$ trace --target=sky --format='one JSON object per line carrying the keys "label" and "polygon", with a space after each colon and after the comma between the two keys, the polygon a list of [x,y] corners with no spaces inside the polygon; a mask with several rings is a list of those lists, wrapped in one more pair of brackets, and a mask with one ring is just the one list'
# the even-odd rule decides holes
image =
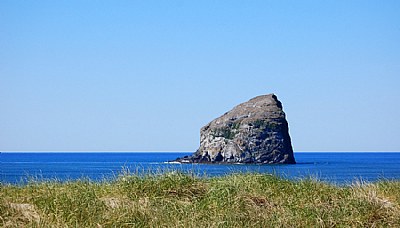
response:
{"label": "sky", "polygon": [[283,104],[289,125],[294,151],[400,151],[400,1],[358,1],[348,0],[320,1],[258,0],[248,1],[123,1],[29,1],[1,0],[0,8],[0,151],[177,151],[192,152],[198,148],[200,128],[240,103],[262,94],[275,93]]}

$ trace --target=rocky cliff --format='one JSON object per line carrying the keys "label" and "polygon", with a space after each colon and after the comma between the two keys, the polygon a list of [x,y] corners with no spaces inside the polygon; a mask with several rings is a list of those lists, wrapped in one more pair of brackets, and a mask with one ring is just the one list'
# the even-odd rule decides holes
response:
{"label": "rocky cliff", "polygon": [[202,127],[200,133],[200,148],[192,155],[176,159],[177,162],[188,163],[247,163],[270,164],[280,163],[291,164],[295,163],[291,141],[288,130],[288,125],[282,107],[281,103],[274,94],[269,94],[256,97],[235,107],[230,111]]}

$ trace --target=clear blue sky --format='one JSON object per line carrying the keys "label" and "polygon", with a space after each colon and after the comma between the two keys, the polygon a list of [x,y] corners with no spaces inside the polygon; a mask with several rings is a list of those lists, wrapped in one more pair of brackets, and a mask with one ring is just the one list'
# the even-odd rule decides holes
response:
{"label": "clear blue sky", "polygon": [[199,128],[240,103],[260,94],[275,93],[282,102],[288,118],[294,151],[400,151],[400,1],[357,1],[345,0],[323,1],[73,1],[29,1],[1,0],[0,8],[0,151],[195,151],[199,144]]}

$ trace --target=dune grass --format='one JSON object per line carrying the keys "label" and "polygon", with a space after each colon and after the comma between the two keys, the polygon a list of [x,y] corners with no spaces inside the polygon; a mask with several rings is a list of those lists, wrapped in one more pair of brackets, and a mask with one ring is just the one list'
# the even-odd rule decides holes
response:
{"label": "dune grass", "polygon": [[147,175],[143,176],[126,174],[112,181],[94,182],[83,180],[64,182],[51,181],[43,182],[32,182],[22,186],[0,185],[0,226],[5,227],[199,227],[330,227],[334,226],[345,227],[382,227],[400,227],[400,182],[392,181],[383,181],[371,184],[365,183],[357,183],[347,186],[336,186],[310,179],[291,181],[266,174],[233,174],[225,177],[203,178],[175,172],[158,175]]}

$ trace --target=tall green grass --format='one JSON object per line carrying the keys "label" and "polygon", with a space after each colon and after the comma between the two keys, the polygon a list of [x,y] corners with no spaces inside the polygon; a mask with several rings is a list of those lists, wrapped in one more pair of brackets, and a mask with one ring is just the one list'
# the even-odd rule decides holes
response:
{"label": "tall green grass", "polygon": [[94,182],[83,180],[64,182],[51,181],[45,182],[32,182],[26,185],[0,185],[0,226],[5,227],[330,227],[334,226],[343,227],[351,226],[356,227],[400,227],[400,182],[392,181],[383,181],[371,184],[358,182],[348,186],[336,186],[310,179],[291,181],[266,174],[234,174],[224,177],[202,178],[177,172],[160,174],[138,175],[126,173],[112,181]]}

